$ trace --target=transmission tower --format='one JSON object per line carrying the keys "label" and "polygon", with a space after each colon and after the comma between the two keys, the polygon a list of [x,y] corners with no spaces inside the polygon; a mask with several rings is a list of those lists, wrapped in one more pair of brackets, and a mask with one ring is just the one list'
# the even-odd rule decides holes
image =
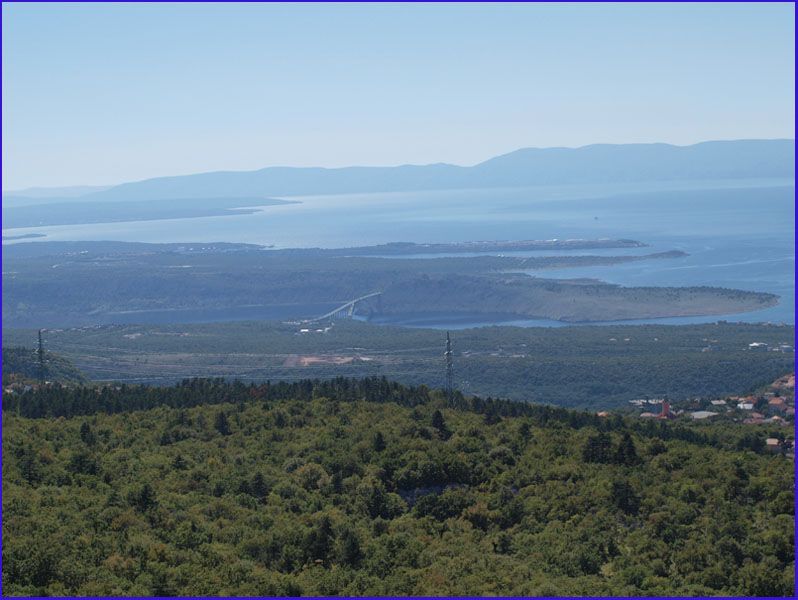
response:
{"label": "transmission tower", "polygon": [[446,350],[444,354],[446,365],[446,389],[447,397],[451,399],[453,392],[453,362],[451,342],[449,332],[447,332],[446,339]]}
{"label": "transmission tower", "polygon": [[42,329],[38,329],[38,347],[37,354],[38,358],[39,376],[39,381],[43,386],[45,379],[44,351],[43,343],[42,334]]}

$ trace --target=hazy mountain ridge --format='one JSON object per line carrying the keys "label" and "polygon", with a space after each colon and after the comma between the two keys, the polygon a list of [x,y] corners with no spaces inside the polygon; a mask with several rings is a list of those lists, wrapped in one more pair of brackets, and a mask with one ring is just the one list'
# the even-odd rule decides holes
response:
{"label": "hazy mountain ridge", "polygon": [[513,187],[552,184],[794,177],[794,140],[742,140],[705,142],[689,146],[675,146],[667,144],[598,144],[575,148],[526,148],[496,157],[470,167],[441,163],[421,166],[320,168],[269,167],[254,171],[222,171],[150,179],[122,184],[79,197],[86,201],[120,201],[265,195],[278,196],[494,187]]}

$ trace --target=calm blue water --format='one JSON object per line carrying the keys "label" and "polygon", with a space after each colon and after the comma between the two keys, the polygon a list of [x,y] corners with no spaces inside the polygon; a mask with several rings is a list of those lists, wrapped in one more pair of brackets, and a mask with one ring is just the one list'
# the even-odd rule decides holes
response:
{"label": "calm blue water", "polygon": [[[42,240],[107,240],[153,242],[245,242],[287,247],[345,247],[397,242],[442,242],[568,238],[631,238],[650,244],[650,248],[524,253],[517,254],[640,254],[675,249],[687,251],[690,256],[601,267],[537,271],[534,276],[571,278],[590,277],[624,285],[647,286],[679,286],[708,285],[776,293],[782,297],[778,306],[753,313],[724,317],[736,321],[766,321],[794,323],[794,184],[792,180],[734,182],[665,183],[370,194],[302,197],[300,204],[266,207],[257,214],[138,222],[76,225],[3,230],[3,234],[44,233]],[[661,319],[654,322],[712,322],[724,316]],[[541,325],[549,322],[529,321],[514,324]],[[473,321],[462,326],[489,323]]]}

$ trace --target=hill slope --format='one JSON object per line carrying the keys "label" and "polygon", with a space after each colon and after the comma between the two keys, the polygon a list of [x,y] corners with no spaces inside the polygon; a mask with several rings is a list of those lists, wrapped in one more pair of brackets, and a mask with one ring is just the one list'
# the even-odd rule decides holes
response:
{"label": "hill slope", "polygon": [[648,595],[790,595],[793,588],[792,463],[745,450],[745,429],[736,426],[637,424],[561,410],[459,398],[449,405],[439,393],[372,380],[252,387],[195,381],[160,390],[108,389],[104,392],[48,389],[26,398],[34,404],[123,409],[125,399],[150,410],[59,419],[25,419],[4,411],[3,528],[3,583],[6,594],[25,595]]}
{"label": "hill slope", "polygon": [[[38,358],[35,350],[23,347],[2,347],[2,372],[3,376],[14,374],[24,378],[34,380],[40,377]],[[74,366],[70,360],[60,355],[45,351],[44,364],[45,369],[44,378],[49,381],[68,382],[85,382],[85,376]]]}

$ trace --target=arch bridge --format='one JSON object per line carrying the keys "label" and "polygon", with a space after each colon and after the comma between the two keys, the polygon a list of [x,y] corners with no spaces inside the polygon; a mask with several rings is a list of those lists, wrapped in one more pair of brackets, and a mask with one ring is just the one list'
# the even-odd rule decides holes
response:
{"label": "arch bridge", "polygon": [[352,318],[357,304],[365,301],[371,298],[378,297],[378,303],[381,299],[382,292],[373,292],[349,301],[328,312],[323,315],[313,319],[306,320],[305,323],[313,323],[323,321],[327,319],[342,318]]}

